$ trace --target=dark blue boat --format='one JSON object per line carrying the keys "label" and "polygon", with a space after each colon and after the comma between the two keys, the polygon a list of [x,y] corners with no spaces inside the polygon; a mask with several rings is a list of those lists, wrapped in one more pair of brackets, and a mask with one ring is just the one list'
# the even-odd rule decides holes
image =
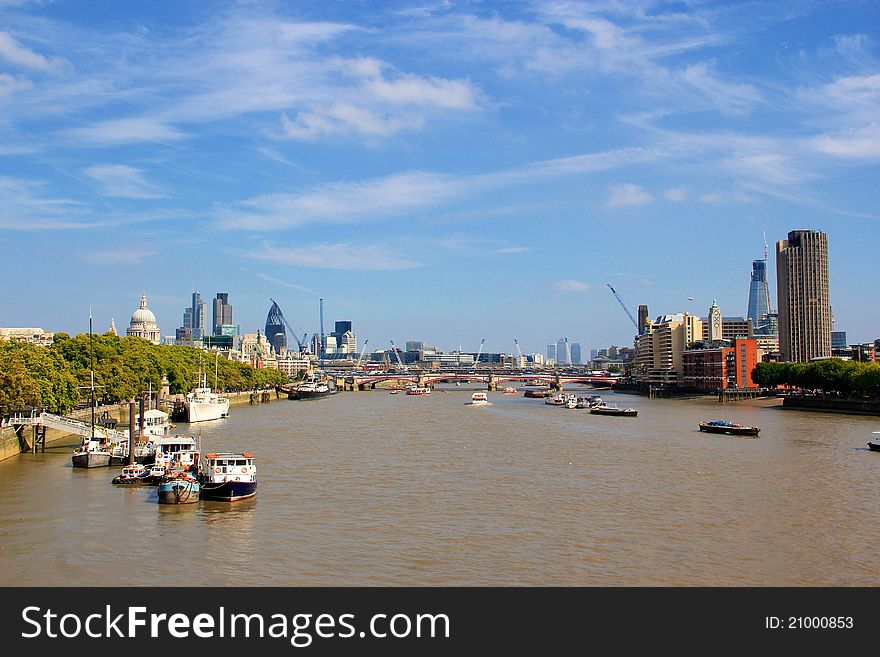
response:
{"label": "dark blue boat", "polygon": [[246,453],[210,453],[205,456],[205,466],[200,475],[201,491],[201,498],[205,500],[227,501],[231,502],[253,497],[256,493],[257,482],[255,460],[252,454]]}

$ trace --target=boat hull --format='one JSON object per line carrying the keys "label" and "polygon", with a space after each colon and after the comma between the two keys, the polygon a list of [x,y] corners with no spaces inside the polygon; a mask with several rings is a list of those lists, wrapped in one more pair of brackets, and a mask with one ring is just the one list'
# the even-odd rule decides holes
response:
{"label": "boat hull", "polygon": [[85,452],[81,453],[75,453],[72,457],[72,467],[83,468],[106,467],[110,465],[111,456],[109,452]]}
{"label": "boat hull", "polygon": [[201,491],[201,498],[205,500],[210,500],[231,502],[254,497],[256,493],[257,482],[231,481],[224,482],[215,484],[204,482]]}
{"label": "boat hull", "polygon": [[757,427],[733,427],[705,425],[701,424],[699,428],[703,432],[731,435],[740,435],[757,436],[761,429]]}
{"label": "boat hull", "polygon": [[192,423],[220,419],[228,416],[230,407],[228,399],[218,403],[209,403],[191,402],[187,404],[187,422]]}
{"label": "boat hull", "polygon": [[870,450],[880,452],[880,443],[869,442],[867,444]]}
{"label": "boat hull", "polygon": [[200,487],[198,482],[182,480],[165,481],[159,485],[158,492],[158,502],[161,504],[189,504],[198,502],[200,495]]}
{"label": "boat hull", "polygon": [[288,396],[289,399],[294,400],[308,400],[321,399],[336,394],[339,390],[328,390],[326,391],[291,391]]}
{"label": "boat hull", "polygon": [[589,410],[591,414],[625,417],[637,417],[637,410],[633,409],[613,409],[593,408]]}

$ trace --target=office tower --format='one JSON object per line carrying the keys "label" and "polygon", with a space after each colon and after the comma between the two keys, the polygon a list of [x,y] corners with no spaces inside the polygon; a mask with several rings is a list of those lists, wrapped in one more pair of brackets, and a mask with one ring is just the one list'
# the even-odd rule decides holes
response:
{"label": "office tower", "polygon": [[827,234],[814,230],[796,230],[789,232],[787,240],[778,241],[776,246],[777,264],[777,288],[779,335],[779,347],[784,362],[808,362],[816,358],[826,358],[831,356],[831,333],[832,323],[830,307]]}
{"label": "office tower", "polygon": [[557,364],[564,365],[571,364],[571,349],[567,338],[560,338],[556,344],[556,356]]}
{"label": "office tower", "polygon": [[335,329],[333,334],[337,336],[337,340],[341,336],[348,331],[352,331],[352,321],[335,321]]}
{"label": "office tower", "polygon": [[182,327],[186,329],[190,329],[189,337],[191,337],[193,325],[192,324],[193,315],[191,306],[184,309],[183,322]]}
{"label": "office tower", "polygon": [[213,301],[213,335],[221,335],[221,327],[225,325],[228,326],[233,324],[233,309],[232,305],[228,303],[228,293],[217,293],[216,297]]}
{"label": "office tower", "polygon": [[771,310],[767,274],[767,262],[766,258],[753,261],[748,303],[747,318],[751,318],[754,326],[755,333],[761,335],[770,335],[770,328],[768,316]]}
{"label": "office tower", "polygon": [[426,351],[426,345],[424,341],[410,340],[406,340],[406,352]]}
{"label": "office tower", "polygon": [[846,349],[848,346],[847,335],[847,331],[831,331],[832,349]]}
{"label": "office tower", "polygon": [[265,328],[265,338],[276,354],[282,355],[286,353],[287,343],[286,332],[283,313],[277,303],[273,301],[266,319]]}
{"label": "office tower", "polygon": [[648,317],[648,306],[644,304],[638,306],[638,328],[640,336],[646,332],[649,320]]}
{"label": "office tower", "polygon": [[581,347],[580,343],[571,343],[571,364],[581,364]]}
{"label": "office tower", "polygon": [[207,323],[206,306],[199,293],[193,291],[192,296],[191,314],[192,318],[192,333],[193,339],[199,339],[206,336]]}
{"label": "office tower", "polygon": [[556,343],[552,343],[547,345],[547,360],[556,360]]}

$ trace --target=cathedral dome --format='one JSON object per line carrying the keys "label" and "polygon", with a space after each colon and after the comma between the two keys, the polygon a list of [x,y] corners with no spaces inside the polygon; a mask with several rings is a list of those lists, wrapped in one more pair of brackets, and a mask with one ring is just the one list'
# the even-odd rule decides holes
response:
{"label": "cathedral dome", "polygon": [[155,344],[159,344],[160,340],[160,332],[158,328],[155,316],[147,307],[146,295],[144,293],[141,298],[140,307],[132,314],[130,324],[126,333],[129,336],[134,336],[143,338]]}
{"label": "cathedral dome", "polygon": [[146,295],[144,294],[141,298],[141,303],[139,308],[132,314],[130,322],[132,325],[139,324],[151,326],[151,328],[156,326],[156,319],[154,314],[147,307]]}

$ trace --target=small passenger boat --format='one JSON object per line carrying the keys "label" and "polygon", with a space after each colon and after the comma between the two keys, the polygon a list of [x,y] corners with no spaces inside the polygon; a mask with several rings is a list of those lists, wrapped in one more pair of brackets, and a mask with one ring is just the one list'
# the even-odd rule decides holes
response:
{"label": "small passenger boat", "polygon": [[564,406],[566,402],[564,395],[554,395],[545,398],[544,403],[548,405],[560,406]]}
{"label": "small passenger boat", "polygon": [[431,394],[431,387],[419,387],[415,386],[413,387],[407,388],[406,393],[408,395],[427,395]]}
{"label": "small passenger boat", "polygon": [[474,392],[470,404],[477,406],[484,406],[489,404],[488,397],[487,393],[483,392]]}
{"label": "small passenger boat", "polygon": [[872,432],[872,436],[871,440],[867,443],[868,447],[873,451],[880,451],[880,431]]}
{"label": "small passenger boat", "polygon": [[245,453],[208,453],[205,458],[205,466],[200,478],[202,486],[201,491],[202,498],[206,500],[217,500],[230,502],[253,497],[256,492],[257,482],[255,460],[253,454]]}
{"label": "small passenger boat", "polygon": [[526,390],[523,394],[524,397],[533,398],[546,398],[551,394],[551,390]]}
{"label": "small passenger boat", "polygon": [[715,420],[711,421],[699,422],[699,430],[702,432],[716,433],[730,435],[758,435],[760,428],[752,426],[742,425],[737,423],[733,423],[722,420]]}
{"label": "small passenger boat", "polygon": [[507,387],[503,390],[503,394],[508,395],[515,395],[518,393],[517,392],[516,388],[512,387]]}
{"label": "small passenger boat", "polygon": [[146,483],[151,471],[141,464],[133,464],[123,467],[121,474],[113,478],[111,483],[115,485],[136,485]]}

